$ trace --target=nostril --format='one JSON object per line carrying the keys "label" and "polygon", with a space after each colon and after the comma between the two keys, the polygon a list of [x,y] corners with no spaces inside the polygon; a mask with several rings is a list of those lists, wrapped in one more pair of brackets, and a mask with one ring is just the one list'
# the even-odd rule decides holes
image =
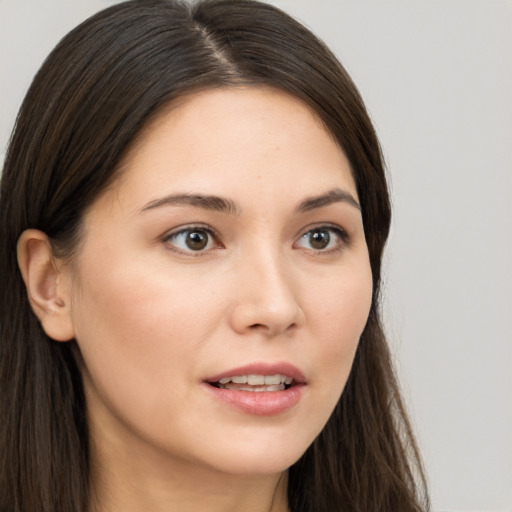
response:
{"label": "nostril", "polygon": [[239,333],[260,333],[267,336],[273,336],[293,330],[302,324],[304,316],[302,310],[295,301],[291,304],[276,304],[276,300],[267,297],[267,300],[250,300],[250,296],[248,299],[236,303],[230,315],[230,322],[235,331]]}
{"label": "nostril", "polygon": [[260,330],[266,332],[270,334],[276,334],[294,329],[296,326],[295,322],[287,326],[280,325],[276,323],[273,324],[269,323],[269,325],[264,324],[260,323],[256,323],[249,326],[249,329],[255,331]]}

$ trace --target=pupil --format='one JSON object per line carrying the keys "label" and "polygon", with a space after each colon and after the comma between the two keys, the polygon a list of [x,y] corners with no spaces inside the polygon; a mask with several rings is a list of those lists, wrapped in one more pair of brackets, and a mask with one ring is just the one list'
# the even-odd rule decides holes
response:
{"label": "pupil", "polygon": [[326,231],[316,231],[311,234],[311,246],[316,249],[323,249],[329,245],[330,239],[330,234]]}
{"label": "pupil", "polygon": [[186,243],[189,249],[196,250],[201,250],[205,248],[208,242],[208,236],[203,232],[198,231],[194,231],[189,233],[186,239]]}

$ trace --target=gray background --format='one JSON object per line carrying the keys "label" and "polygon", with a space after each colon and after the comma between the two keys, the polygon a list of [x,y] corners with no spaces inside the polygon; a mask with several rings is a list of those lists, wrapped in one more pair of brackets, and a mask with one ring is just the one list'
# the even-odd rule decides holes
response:
{"label": "gray background", "polygon": [[[385,269],[385,313],[388,331],[429,474],[435,510],[512,512],[512,53],[512,2],[503,0],[410,0],[406,1],[278,0],[272,2],[300,18],[333,48],[359,86],[380,135],[389,169],[395,214]],[[4,152],[17,110],[33,74],[59,38],[88,15],[114,2],[105,0],[0,0],[0,154]]]}

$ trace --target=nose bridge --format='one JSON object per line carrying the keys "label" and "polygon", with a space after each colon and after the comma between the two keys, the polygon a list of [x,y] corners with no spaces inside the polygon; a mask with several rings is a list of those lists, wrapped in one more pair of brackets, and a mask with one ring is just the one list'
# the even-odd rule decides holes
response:
{"label": "nose bridge", "polygon": [[241,331],[258,329],[269,334],[277,334],[299,324],[302,315],[295,281],[289,265],[283,252],[270,243],[263,243],[257,248],[253,248],[250,257],[243,257],[244,264],[240,266],[241,275],[239,281],[233,314],[233,320],[236,330]]}
{"label": "nose bridge", "polygon": [[258,250],[253,266],[254,272],[254,286],[253,290],[254,294],[261,298],[269,304],[274,301],[277,303],[293,299],[293,280],[290,272],[290,268],[285,264],[284,255],[280,251],[273,247],[263,247]]}

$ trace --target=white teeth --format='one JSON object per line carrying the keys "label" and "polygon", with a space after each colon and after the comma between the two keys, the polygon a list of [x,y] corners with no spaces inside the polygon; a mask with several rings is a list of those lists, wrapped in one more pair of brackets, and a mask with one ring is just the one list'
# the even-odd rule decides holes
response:
{"label": "white teeth", "polygon": [[272,385],[264,386],[266,385],[258,386],[244,385],[231,383],[227,383],[220,386],[221,388],[226,389],[231,389],[239,391],[261,392],[270,391],[280,391],[285,390],[285,384]]}
{"label": "white teeth", "polygon": [[222,378],[218,381],[218,387],[225,389],[229,389],[241,391],[261,392],[268,391],[281,391],[286,389],[286,386],[293,383],[293,378],[281,374],[269,375],[264,375],[250,374],[249,375],[226,377]]}
{"label": "white teeth", "polygon": [[262,375],[256,375],[250,374],[247,379],[247,383],[250,385],[261,385],[265,384],[265,377]]}
{"label": "white teeth", "polygon": [[272,375],[265,375],[249,374],[249,375],[226,377],[222,378],[218,381],[220,385],[224,385],[229,383],[240,384],[247,384],[250,386],[271,386],[284,384],[289,385],[293,383],[293,378],[283,375],[278,374]]}

